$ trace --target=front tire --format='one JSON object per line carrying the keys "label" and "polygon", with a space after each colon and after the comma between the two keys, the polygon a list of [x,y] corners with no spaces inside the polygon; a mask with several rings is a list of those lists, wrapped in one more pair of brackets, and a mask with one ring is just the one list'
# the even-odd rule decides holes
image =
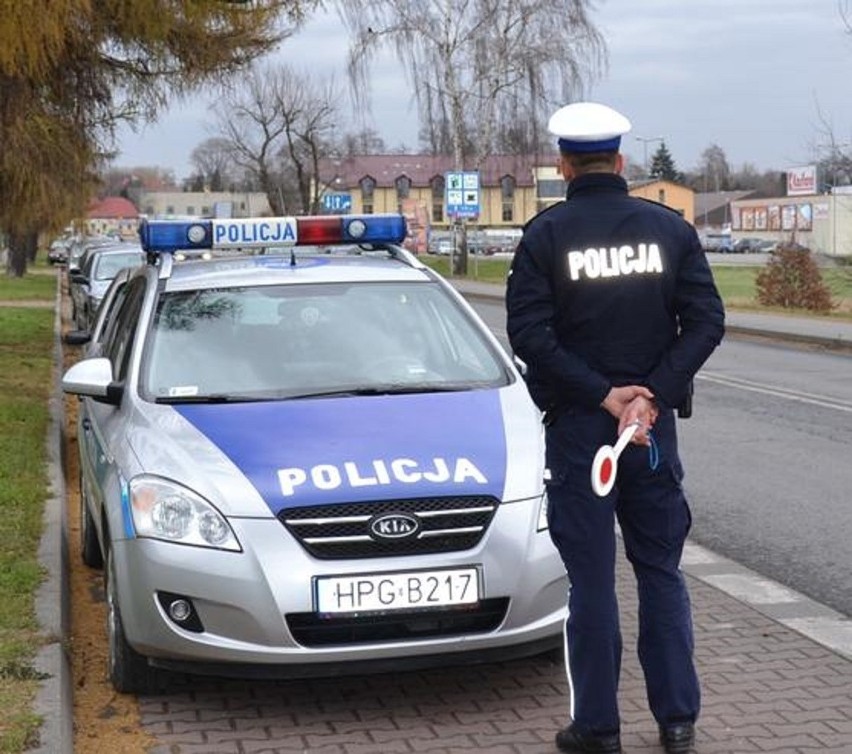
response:
{"label": "front tire", "polygon": [[124,633],[123,624],[117,598],[117,582],[115,576],[115,561],[111,547],[107,553],[106,570],[107,628],[109,652],[109,676],[113,686],[118,693],[155,694],[162,690],[162,676],[158,670],[150,666],[146,658],[134,650],[127,641]]}

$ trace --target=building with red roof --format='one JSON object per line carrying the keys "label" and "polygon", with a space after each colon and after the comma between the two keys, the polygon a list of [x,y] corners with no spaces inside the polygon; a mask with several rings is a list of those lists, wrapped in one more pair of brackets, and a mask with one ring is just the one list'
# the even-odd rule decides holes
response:
{"label": "building with red roof", "polygon": [[137,208],[133,202],[126,198],[119,196],[110,196],[92,202],[87,212],[86,223],[87,233],[93,235],[105,235],[116,234],[124,238],[136,238],[140,216]]}

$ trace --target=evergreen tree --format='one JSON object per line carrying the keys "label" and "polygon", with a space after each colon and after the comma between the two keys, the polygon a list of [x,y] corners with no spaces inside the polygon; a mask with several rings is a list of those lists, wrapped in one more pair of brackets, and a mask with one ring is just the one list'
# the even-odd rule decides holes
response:
{"label": "evergreen tree", "polygon": [[653,156],[651,165],[649,171],[649,177],[676,182],[681,182],[681,175],[676,168],[671,154],[667,148],[665,142],[662,141]]}

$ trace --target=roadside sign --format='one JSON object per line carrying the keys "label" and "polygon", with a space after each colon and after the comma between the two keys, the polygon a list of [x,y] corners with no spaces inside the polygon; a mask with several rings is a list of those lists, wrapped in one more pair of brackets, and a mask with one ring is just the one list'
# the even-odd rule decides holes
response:
{"label": "roadside sign", "polygon": [[445,177],[445,203],[447,216],[454,218],[478,218],[480,214],[480,176],[478,171],[470,171],[466,172],[446,172]]}
{"label": "roadside sign", "polygon": [[328,212],[347,212],[351,211],[352,205],[352,198],[351,194],[332,193],[325,193],[322,198],[323,209]]}

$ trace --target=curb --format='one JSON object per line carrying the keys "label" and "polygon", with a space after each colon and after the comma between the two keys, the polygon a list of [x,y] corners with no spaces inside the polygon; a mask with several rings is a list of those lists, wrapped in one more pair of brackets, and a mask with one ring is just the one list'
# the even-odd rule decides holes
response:
{"label": "curb", "polygon": [[685,545],[681,561],[681,569],[688,576],[712,587],[759,612],[767,617],[847,659],[852,661],[852,619],[839,612],[710,550],[699,545],[688,539]]}
{"label": "curb", "polygon": [[804,346],[819,347],[839,353],[852,353],[852,342],[841,337],[831,338],[814,335],[805,335],[730,324],[725,324],[726,335],[779,342],[780,341]]}
{"label": "curb", "polygon": [[47,438],[48,472],[51,492],[44,509],[44,530],[39,548],[39,560],[47,574],[35,597],[35,608],[44,641],[35,659],[35,669],[43,678],[34,702],[34,712],[42,717],[38,747],[32,750],[38,754],[73,754],[73,689],[70,657],[67,648],[70,620],[68,565],[68,540],[65,506],[66,495],[63,456],[63,399],[60,387],[62,356],[61,329],[61,276],[58,275],[54,325],[54,374],[52,395],[49,404],[50,419]]}

